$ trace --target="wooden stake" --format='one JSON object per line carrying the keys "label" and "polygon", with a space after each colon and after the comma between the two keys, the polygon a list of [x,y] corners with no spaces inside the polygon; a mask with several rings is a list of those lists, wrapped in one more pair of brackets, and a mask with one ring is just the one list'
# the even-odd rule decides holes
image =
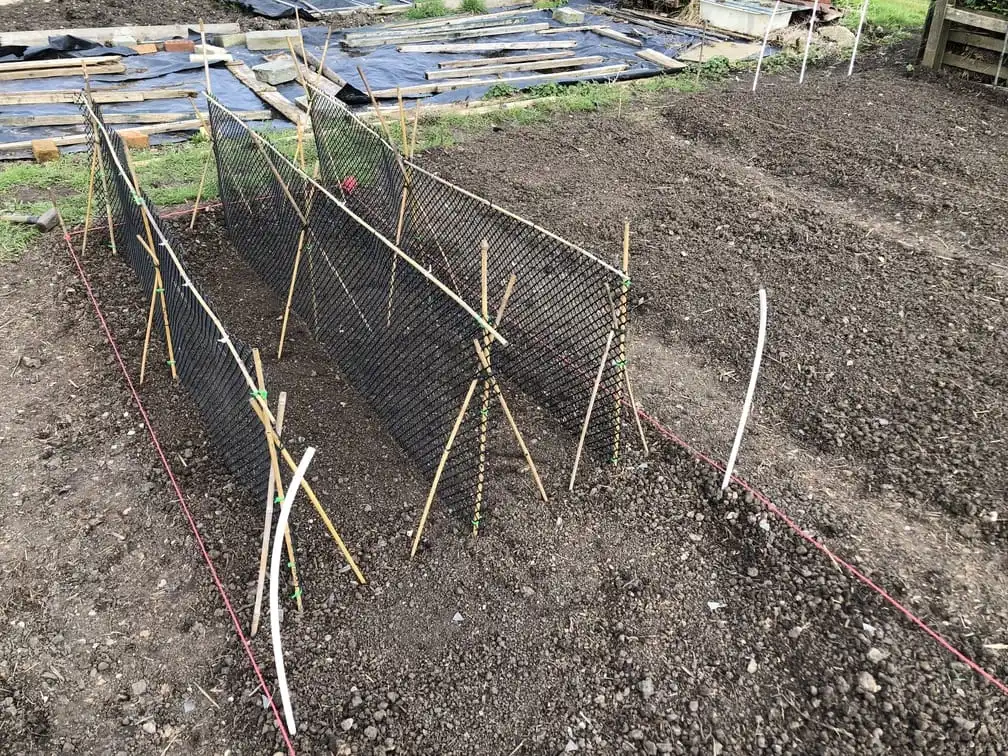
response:
{"label": "wooden stake", "polygon": [[610,330],[600,363],[598,372],[593,386],[587,410],[576,451],[575,458],[568,490],[572,491],[576,477],[583,448],[599,386],[601,382],[614,335],[613,331]]}
{"label": "wooden stake", "polygon": [[[307,481],[302,480],[301,487],[305,494],[309,499],[332,538],[360,584],[365,584],[366,580],[354,560],[315,493]],[[289,452],[282,444],[271,427],[264,423],[274,442],[279,449],[282,457],[291,470],[296,470],[297,466]],[[250,403],[254,410],[261,420],[265,417],[265,409],[255,397],[251,397]]]}
{"label": "wooden stake", "polygon": [[[269,538],[272,526],[276,492],[276,477],[277,468],[275,450],[271,456],[271,464],[268,482],[268,487],[261,549],[259,571],[252,621],[250,631],[250,636],[255,637],[259,625],[269,552]],[[276,416],[277,435],[282,435],[283,420],[285,411],[286,399],[286,391],[279,394]],[[271,443],[267,437],[267,444]]]}
{"label": "wooden stake", "polygon": [[649,455],[650,452],[649,447],[641,421],[633,391],[628,371],[624,371],[624,376],[629,400],[630,400],[632,412],[639,435],[641,441],[645,456]]}
{"label": "wooden stake", "polygon": [[[160,263],[153,247],[147,244],[139,234],[136,238],[149,254],[153,262],[155,274],[154,279],[154,288],[151,296],[159,295],[163,317],[166,342],[168,354],[168,362],[171,369],[173,380],[178,379],[172,338],[164,289],[163,279],[160,272]],[[141,210],[146,220],[146,216],[142,208]]]}
{"label": "wooden stake", "polygon": [[270,169],[275,178],[280,185],[288,201],[301,221],[303,225],[307,225],[308,221],[307,218],[294,199],[287,184],[282,177],[273,161],[268,155],[258,139],[254,139],[253,142]]}
{"label": "wooden stake", "polygon": [[97,170],[98,150],[96,144],[92,151],[92,157],[90,170],[88,194],[81,251],[82,258],[85,255],[90,224],[91,219],[93,196],[95,185],[95,178]]}
{"label": "wooden stake", "polygon": [[208,57],[206,50],[206,40],[204,23],[202,17],[199,21],[201,42],[203,51],[203,57],[205,78],[206,90],[206,94],[211,95],[212,93],[212,86],[211,84]]}
{"label": "wooden stake", "polygon": [[474,379],[470,385],[458,415],[450,433],[444,450],[435,473],[432,483],[413,542],[411,552],[411,558],[415,556],[422,534],[437,488],[440,479],[456,437],[476,388],[478,380]]}
{"label": "wooden stake", "polygon": [[[284,493],[276,452],[268,426],[269,419],[263,416],[265,437],[271,462],[270,479],[275,486],[277,494],[282,502]],[[285,527],[284,538],[286,548],[288,555],[288,563],[291,573],[291,580],[298,611],[302,611],[301,591],[297,573],[295,555],[292,538],[289,527]],[[261,401],[267,401],[261,357],[258,348],[252,350],[259,395]],[[282,431],[280,414],[277,414],[275,438],[279,438]],[[269,523],[272,524],[272,515]]]}
{"label": "wooden stake", "polygon": [[380,108],[362,68],[358,65],[357,70],[360,76],[377,115],[380,124],[388,142],[392,144],[391,132],[385,120],[382,110]]}

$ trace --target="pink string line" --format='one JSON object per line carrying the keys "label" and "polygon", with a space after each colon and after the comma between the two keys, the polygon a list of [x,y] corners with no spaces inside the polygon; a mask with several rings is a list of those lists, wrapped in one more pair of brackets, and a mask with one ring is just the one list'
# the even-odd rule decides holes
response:
{"label": "pink string line", "polygon": [[213,580],[219,592],[239,638],[273,713],[277,724],[290,756],[296,756],[293,744],[252,650],[250,643],[243,633],[241,625],[223,584],[220,579],[180,487],[158,439],[152,424],[133,382],[80,261],[73,246],[70,233],[64,233],[64,239],[107,339],[124,376],[125,380],[143,420],[155,449],[167,474],[182,509],[188,521],[200,550],[205,560]]}
{"label": "pink string line", "polygon": [[[730,479],[744,490],[750,493],[798,535],[843,568],[893,606],[946,650],[952,654],[1004,694],[1008,695],[1008,686],[957,649],[941,635],[882,588],[848,562],[841,558],[797,524],[764,494],[742,478],[734,475]],[[642,410],[637,410],[638,415],[649,422],[658,432],[684,449],[695,458],[722,472],[725,470],[723,465],[695,449],[662,425],[659,421]]]}

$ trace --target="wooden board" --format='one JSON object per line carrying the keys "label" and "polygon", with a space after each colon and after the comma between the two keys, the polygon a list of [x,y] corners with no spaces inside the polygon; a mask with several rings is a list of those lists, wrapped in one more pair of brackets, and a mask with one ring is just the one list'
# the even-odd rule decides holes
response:
{"label": "wooden board", "polygon": [[[25,127],[65,126],[84,124],[85,120],[84,115],[72,113],[57,115],[0,116],[0,126],[5,126],[18,128]],[[103,121],[108,124],[150,124],[173,123],[192,119],[193,113],[191,111],[184,113],[103,113]],[[272,110],[256,110],[235,112],[244,120],[268,120],[272,118]],[[202,112],[203,117],[208,119],[208,113]]]}
{"label": "wooden board", "polygon": [[682,70],[688,65],[652,49],[644,49],[637,52],[636,55],[645,60],[658,65],[667,70]]}
{"label": "wooden board", "polygon": [[644,43],[640,40],[607,27],[598,26],[590,30],[595,34],[636,47],[643,47]]}
{"label": "wooden board", "polygon": [[504,64],[454,69],[446,69],[426,72],[426,78],[433,81],[481,76],[485,75],[527,71],[538,71],[580,67],[600,64],[606,59],[602,56],[586,56],[584,57],[574,57],[558,60],[536,61],[522,63]]}
{"label": "wooden board", "polygon": [[544,23],[498,26],[475,29],[440,30],[423,33],[412,33],[375,37],[360,37],[353,40],[344,39],[342,43],[344,47],[363,49],[390,44],[428,42],[428,41],[469,39],[541,32],[549,28],[549,23]]}
{"label": "wooden board", "polygon": [[264,102],[282,115],[286,119],[296,124],[304,122],[304,116],[295,104],[281,94],[273,87],[258,80],[251,69],[244,62],[227,63],[227,67],[236,78],[260,98]]}
{"label": "wooden board", "polygon": [[[190,120],[167,123],[137,126],[124,129],[131,132],[148,135],[181,131],[197,131],[202,128],[203,122],[194,118]],[[87,134],[75,134],[62,137],[56,137],[52,140],[59,146],[66,146],[86,144],[93,138]],[[15,153],[21,152],[31,147],[32,139],[19,142],[0,143],[0,154]]]}
{"label": "wooden board", "polygon": [[998,37],[975,33],[968,32],[958,29],[953,29],[949,33],[947,41],[993,51],[1000,54],[1004,48],[1004,35]]}
{"label": "wooden board", "polygon": [[306,49],[305,56],[310,67],[322,74],[328,80],[336,84],[341,88],[347,83],[343,78],[329,67],[323,64],[320,58]]}
{"label": "wooden board", "polygon": [[573,51],[565,50],[561,51],[520,55],[477,58],[449,61],[443,61],[438,64],[440,69],[448,69],[490,66],[503,64],[553,60],[575,56]]}
{"label": "wooden board", "polygon": [[[20,70],[0,72],[0,81],[5,81],[74,76],[83,76],[85,66],[77,66],[64,68],[50,68],[38,70]],[[103,75],[124,73],[126,69],[122,63],[102,63],[93,66],[89,65],[85,68],[89,75]]]}
{"label": "wooden board", "polygon": [[[92,89],[92,97],[97,104],[136,102],[187,97],[196,97],[198,90],[161,88],[163,89],[138,90]],[[40,91],[0,93],[0,105],[17,105],[75,103],[81,92],[80,90],[38,90]]]}
{"label": "wooden board", "polygon": [[425,53],[446,54],[469,53],[490,53],[506,51],[527,50],[547,50],[570,49],[577,47],[577,41],[569,40],[556,40],[554,41],[499,42],[481,43],[405,44],[396,49],[402,53]]}
{"label": "wooden board", "polygon": [[56,68],[79,68],[85,65],[89,66],[106,63],[115,63],[120,61],[122,56],[118,55],[109,55],[84,58],[66,58],[43,60],[28,60],[0,63],[0,72],[27,70],[42,70]]}
{"label": "wooden board", "polygon": [[[382,24],[382,30],[414,30],[457,26],[486,26],[495,25],[499,19],[525,16],[539,12],[533,8],[526,7],[519,9],[461,17],[443,17],[425,20],[407,21],[398,21]],[[358,32],[349,32],[350,35]]]}
{"label": "wooden board", "polygon": [[[993,78],[997,72],[998,67],[996,62],[988,62],[969,57],[946,52],[943,59],[943,65],[966,70],[988,76]],[[1002,84],[1008,75],[1008,64],[1001,67],[1001,78]]]}
{"label": "wooden board", "polygon": [[956,7],[948,6],[945,12],[945,21],[959,23],[976,28],[994,32],[1003,35],[1008,32],[1008,17],[988,12],[971,11]]}
{"label": "wooden board", "polygon": [[294,63],[297,70],[297,81],[304,87],[306,83],[312,85],[317,89],[333,97],[337,97],[342,88],[342,85],[337,84],[307,66],[299,58],[295,58]]}
{"label": "wooden board", "polygon": [[[193,27],[185,24],[129,26],[86,28],[56,29],[0,33],[0,46],[31,46],[48,44],[49,36],[69,35],[95,42],[104,43],[109,41],[114,37],[129,37],[142,41],[159,41],[178,37],[187,38]],[[221,33],[240,33],[240,26],[236,23],[216,23],[204,25],[206,34]],[[194,31],[200,31],[197,24]]]}
{"label": "wooden board", "polygon": [[500,84],[510,85],[542,81],[571,80],[589,78],[602,78],[616,75],[627,68],[627,64],[617,64],[602,67],[542,74],[535,73],[528,75],[506,78],[485,78],[465,79],[388,89],[378,90],[373,93],[376,98],[395,98],[399,92],[404,96],[412,96],[430,94],[462,88],[489,86]]}

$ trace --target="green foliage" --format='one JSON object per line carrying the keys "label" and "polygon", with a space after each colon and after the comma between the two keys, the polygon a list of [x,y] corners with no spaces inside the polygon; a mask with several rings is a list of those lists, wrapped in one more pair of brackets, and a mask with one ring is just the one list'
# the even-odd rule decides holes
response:
{"label": "green foliage", "polygon": [[484,0],[463,0],[459,9],[464,13],[479,14],[485,13],[487,9]]}
{"label": "green foliage", "polygon": [[534,8],[542,10],[547,9],[551,9],[568,5],[569,0],[538,0],[534,4]]}
{"label": "green foliage", "polygon": [[705,61],[700,66],[700,76],[709,80],[720,80],[725,78],[732,72],[732,68],[731,64],[727,58],[722,56],[718,56]]}
{"label": "green foliage", "polygon": [[500,83],[492,85],[489,90],[483,95],[483,99],[495,99],[506,98],[516,94],[519,90],[513,86],[503,83]]}
{"label": "green foliage", "polygon": [[548,82],[542,84],[533,86],[527,89],[527,92],[530,97],[537,98],[555,97],[561,95],[565,88],[560,84],[556,82]]}
{"label": "green foliage", "polygon": [[963,0],[956,4],[973,10],[982,11],[988,11],[1008,16],[1008,0]]}
{"label": "green foliage", "polygon": [[418,0],[405,14],[407,18],[416,20],[444,16],[449,14],[443,0]]}

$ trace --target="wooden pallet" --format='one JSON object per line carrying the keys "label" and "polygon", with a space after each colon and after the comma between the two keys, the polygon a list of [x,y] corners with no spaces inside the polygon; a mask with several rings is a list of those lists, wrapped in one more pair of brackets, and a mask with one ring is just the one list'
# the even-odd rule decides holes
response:
{"label": "wooden pallet", "polygon": [[933,70],[949,67],[970,71],[994,78],[1000,71],[1001,81],[1008,79],[1008,55],[1004,56],[1001,66],[994,62],[948,51],[949,42],[1000,55],[1004,52],[1008,35],[1008,17],[990,12],[969,10],[954,6],[954,0],[936,0],[927,39],[922,65]]}

